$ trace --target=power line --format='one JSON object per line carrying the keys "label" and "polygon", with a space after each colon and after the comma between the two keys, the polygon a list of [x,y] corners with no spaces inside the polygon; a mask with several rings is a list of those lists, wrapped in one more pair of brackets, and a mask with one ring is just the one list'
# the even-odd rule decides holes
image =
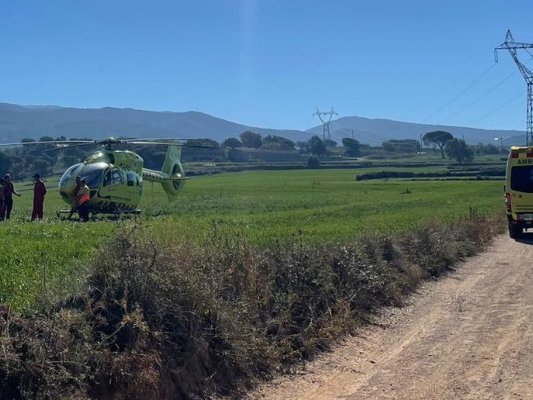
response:
{"label": "power line", "polygon": [[[454,103],[466,93],[485,76],[495,67],[496,63],[493,63],[472,80],[466,87],[461,90],[447,102],[423,120],[428,120],[430,119]],[[502,85],[508,80],[515,75],[519,71],[515,71],[508,75],[503,79],[474,100],[458,110],[449,115],[444,119],[441,120],[440,125],[446,124],[449,120],[462,113],[477,103]],[[507,101],[501,105],[487,113],[483,114],[483,116],[489,115],[511,102],[515,100],[515,98]],[[526,49],[525,49],[531,57],[533,55]],[[530,59],[527,64],[532,61]]]}
{"label": "power line", "polygon": [[493,64],[470,82],[470,83],[455,96],[449,101],[442,106],[425,119],[426,120],[430,119],[452,104],[463,95],[485,76],[495,67],[496,63]]}
{"label": "power line", "polygon": [[507,100],[501,104],[490,111],[482,115],[478,118],[473,121],[478,121],[487,117],[495,113],[506,106],[514,102],[524,95],[522,91],[510,99]]}
{"label": "power line", "polygon": [[[465,106],[450,115],[441,122],[444,124],[451,119],[467,110],[469,108],[474,105],[501,86],[516,74],[519,72],[516,70],[506,76],[506,77],[483,93],[483,94],[476,98]],[[508,100],[502,104],[491,111],[483,115],[484,116],[489,115],[508,104],[515,100],[514,96],[512,99]],[[527,65],[532,62],[533,58],[526,62]],[[482,117],[478,118],[481,119]]]}
{"label": "power line", "polygon": [[442,125],[448,121],[458,115],[462,113],[472,106],[474,105],[498,88],[517,73],[517,71],[514,71],[508,75],[501,81],[495,85],[485,92],[480,96],[473,101],[469,103],[454,113],[450,115],[442,121]]}

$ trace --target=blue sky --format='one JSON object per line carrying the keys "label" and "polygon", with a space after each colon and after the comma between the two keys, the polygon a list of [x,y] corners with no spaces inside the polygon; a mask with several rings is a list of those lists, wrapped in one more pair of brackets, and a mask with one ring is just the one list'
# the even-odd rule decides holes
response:
{"label": "blue sky", "polygon": [[[493,49],[504,41],[507,29],[511,29],[516,41],[533,42],[533,28],[530,17],[533,6],[530,1],[416,0],[332,0],[328,1],[302,0],[144,0],[5,0],[0,3],[0,102],[28,105],[54,105],[85,108],[124,107],[157,111],[200,111],[228,120],[253,126],[304,130],[319,124],[318,118],[312,116],[317,106],[324,111],[334,107],[340,116],[357,116],[436,124],[443,124],[500,129],[525,129],[526,84],[508,53],[500,52],[498,65],[494,63]],[[530,55],[524,52],[521,56],[526,65],[533,69]]]}

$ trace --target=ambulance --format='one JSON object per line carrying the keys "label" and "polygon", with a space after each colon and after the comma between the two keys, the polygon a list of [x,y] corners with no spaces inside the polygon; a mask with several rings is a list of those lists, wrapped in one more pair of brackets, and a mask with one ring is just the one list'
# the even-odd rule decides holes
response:
{"label": "ambulance", "polygon": [[509,234],[511,238],[519,238],[522,234],[524,229],[533,228],[533,146],[523,147],[513,146],[510,151],[507,163],[505,184],[504,188],[505,198],[505,207],[508,220]]}

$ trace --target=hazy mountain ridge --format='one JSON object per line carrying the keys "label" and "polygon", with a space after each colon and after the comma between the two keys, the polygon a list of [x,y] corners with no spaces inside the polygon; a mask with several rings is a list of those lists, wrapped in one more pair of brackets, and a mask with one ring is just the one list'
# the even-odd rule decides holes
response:
{"label": "hazy mountain ridge", "polygon": [[224,120],[204,113],[191,111],[185,112],[158,112],[139,110],[128,108],[114,108],[108,107],[97,109],[88,109],[66,108],[51,106],[38,107],[34,106],[19,106],[0,102],[0,142],[16,142],[23,138],[32,138],[37,139],[43,136],[51,136],[55,137],[64,136],[68,138],[78,137],[101,138],[109,136],[121,136],[145,138],[160,138],[164,137],[189,138],[209,138],[219,142],[229,137],[237,137],[241,133],[248,129],[263,135],[275,134],[295,140],[305,139],[305,132],[294,130],[280,130],[252,127]]}
{"label": "hazy mountain ridge", "polygon": [[[524,145],[525,141],[525,133],[517,130],[492,130],[464,127],[440,125],[422,124],[384,119],[374,119],[352,116],[339,118],[330,123],[330,131],[332,139],[340,143],[341,137],[352,137],[353,130],[353,137],[363,143],[367,143],[373,145],[381,144],[383,141],[391,139],[414,139],[419,140],[424,133],[437,130],[449,131],[453,136],[460,138],[464,138],[466,142],[470,144],[485,143],[497,144],[494,139],[502,137],[505,146],[516,145]],[[322,135],[322,127],[318,126],[308,130],[309,134],[313,134]]]}
{"label": "hazy mountain ridge", "polygon": [[[273,129],[254,127],[232,122],[200,112],[175,112],[165,111],[161,112],[138,110],[130,108],[117,108],[107,107],[96,109],[84,109],[54,106],[23,106],[5,103],[0,103],[0,142],[17,142],[24,138],[38,138],[45,136],[74,138],[87,137],[96,139],[111,136],[120,136],[144,138],[176,137],[181,138],[208,138],[220,142],[229,137],[237,137],[243,132],[248,129],[263,135],[279,135],[295,141],[305,141],[315,134],[322,137],[322,126],[316,126],[306,131]],[[512,130],[488,130],[471,128],[423,124],[350,116],[340,118],[331,122],[330,127],[331,137],[340,144],[343,137],[353,137],[365,144],[378,145],[388,139],[419,139],[421,134],[434,130],[447,130],[457,137],[463,137],[469,144],[484,143],[495,143],[494,138],[503,137],[505,146],[524,143],[524,132]]]}

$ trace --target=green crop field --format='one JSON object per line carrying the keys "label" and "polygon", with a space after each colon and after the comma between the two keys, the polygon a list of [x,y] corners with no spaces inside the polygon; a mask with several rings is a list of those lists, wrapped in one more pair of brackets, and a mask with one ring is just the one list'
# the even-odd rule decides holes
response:
{"label": "green crop field", "polygon": [[501,208],[501,182],[463,182],[455,181],[443,182],[389,181],[355,182],[353,170],[330,170],[288,172],[248,172],[218,176],[197,178],[186,187],[178,205],[170,205],[148,189],[144,206],[147,215],[168,214],[168,218],[155,224],[183,223],[187,225],[207,227],[212,221],[239,226],[255,243],[264,244],[302,232],[307,241],[342,241],[364,231],[405,231],[427,221],[452,219],[468,215],[470,206],[482,212],[498,212]]}
{"label": "green crop field", "polygon": [[[482,213],[499,213],[502,209],[502,181],[354,181],[355,174],[377,171],[369,168],[353,170],[256,171],[197,177],[187,183],[177,202],[169,204],[158,184],[145,183],[145,195],[141,205],[143,212],[139,226],[164,242],[171,243],[173,239],[196,240],[217,230],[223,234],[232,234],[237,231],[258,246],[268,246],[279,240],[283,241],[295,238],[314,243],[337,241],[343,243],[364,232],[402,232],[428,222],[445,223],[468,216],[470,207]],[[3,244],[0,254],[0,303],[9,303],[18,309],[31,307],[74,290],[81,280],[97,248],[105,241],[112,240],[115,230],[121,228],[121,223],[110,219],[103,219],[85,224],[61,220],[54,214],[61,208],[65,208],[55,188],[57,180],[47,181],[49,192],[45,205],[45,221],[30,223],[32,196],[32,183],[16,183],[16,188],[22,192],[22,198],[16,198],[12,220],[0,224],[0,233]]]}

